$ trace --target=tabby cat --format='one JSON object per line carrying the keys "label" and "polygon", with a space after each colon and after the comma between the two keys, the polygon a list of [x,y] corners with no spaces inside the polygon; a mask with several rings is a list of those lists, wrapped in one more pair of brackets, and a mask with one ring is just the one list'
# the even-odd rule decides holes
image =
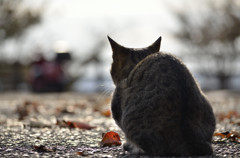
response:
{"label": "tabby cat", "polygon": [[212,136],[215,129],[215,118],[210,104],[200,89],[192,75],[184,64],[177,58],[172,55],[161,52],[159,52],[161,41],[161,37],[156,40],[153,44],[148,47],[139,49],[122,47],[108,36],[113,53],[113,61],[111,69],[111,76],[116,88],[114,92],[111,104],[112,115],[117,124],[123,131],[127,141],[124,145],[124,149],[132,153],[139,154],[166,156],[195,156],[212,155],[213,151],[211,145]]}

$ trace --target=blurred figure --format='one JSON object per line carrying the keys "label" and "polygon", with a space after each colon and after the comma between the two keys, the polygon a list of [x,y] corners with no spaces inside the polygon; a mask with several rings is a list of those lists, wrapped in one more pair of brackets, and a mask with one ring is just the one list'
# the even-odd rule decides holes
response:
{"label": "blurred figure", "polygon": [[61,92],[66,90],[66,86],[69,80],[65,72],[64,71],[63,66],[66,61],[71,59],[70,53],[66,52],[67,53],[62,53],[62,56],[57,53],[54,61],[47,61],[41,53],[38,54],[38,60],[34,61],[31,65],[30,72],[30,83],[33,91],[36,92]]}

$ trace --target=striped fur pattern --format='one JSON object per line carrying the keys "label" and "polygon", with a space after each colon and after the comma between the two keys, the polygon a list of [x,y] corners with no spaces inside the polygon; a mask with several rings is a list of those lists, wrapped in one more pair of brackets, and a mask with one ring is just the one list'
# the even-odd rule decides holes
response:
{"label": "striped fur pattern", "polygon": [[126,48],[118,44],[110,38],[109,39],[113,52],[113,61],[111,71],[112,78],[116,86],[111,105],[113,117],[117,124],[124,131],[127,142],[124,146],[124,149],[137,154],[142,154],[164,156],[199,156],[212,155],[213,151],[211,145],[212,136],[215,129],[215,118],[210,104],[200,89],[192,75],[184,64],[178,59],[172,55],[160,52],[159,53],[161,37],[149,47],[141,49],[134,49]]}

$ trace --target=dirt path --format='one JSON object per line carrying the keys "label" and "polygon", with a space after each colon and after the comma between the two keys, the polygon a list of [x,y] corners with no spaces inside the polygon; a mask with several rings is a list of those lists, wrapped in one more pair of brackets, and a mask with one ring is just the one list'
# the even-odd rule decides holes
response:
{"label": "dirt path", "polygon": [[[74,93],[52,94],[41,94],[37,95],[33,94],[24,94],[8,93],[6,94],[0,94],[0,157],[75,157],[79,156],[92,157],[134,157],[134,155],[130,155],[122,150],[121,146],[111,147],[101,147],[99,143],[102,139],[102,133],[113,131],[119,133],[123,143],[124,141],[123,134],[115,124],[113,120],[108,116],[108,112],[110,100],[109,96],[97,95],[83,95]],[[212,103],[218,122],[216,132],[220,132],[233,131],[240,132],[240,123],[239,119],[240,109],[240,94],[223,91],[221,92],[213,92],[207,93]],[[240,143],[226,138],[214,137],[213,146],[216,156],[229,157],[240,157]],[[76,121],[84,123],[94,128],[90,130],[86,130],[77,128],[69,128],[71,127],[62,121]],[[60,120],[61,126],[56,124],[57,120]],[[230,116],[229,111],[236,112]]]}

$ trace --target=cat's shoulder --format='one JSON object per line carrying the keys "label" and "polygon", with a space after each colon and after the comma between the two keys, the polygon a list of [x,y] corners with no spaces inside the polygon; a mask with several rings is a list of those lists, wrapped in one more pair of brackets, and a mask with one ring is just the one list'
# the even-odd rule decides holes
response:
{"label": "cat's shoulder", "polygon": [[181,59],[174,55],[170,53],[166,52],[165,52],[159,51],[161,52],[157,52],[152,54],[148,56],[144,59],[138,64],[140,65],[144,63],[148,64],[155,63],[163,63],[161,64],[168,63],[177,64],[184,65]]}

